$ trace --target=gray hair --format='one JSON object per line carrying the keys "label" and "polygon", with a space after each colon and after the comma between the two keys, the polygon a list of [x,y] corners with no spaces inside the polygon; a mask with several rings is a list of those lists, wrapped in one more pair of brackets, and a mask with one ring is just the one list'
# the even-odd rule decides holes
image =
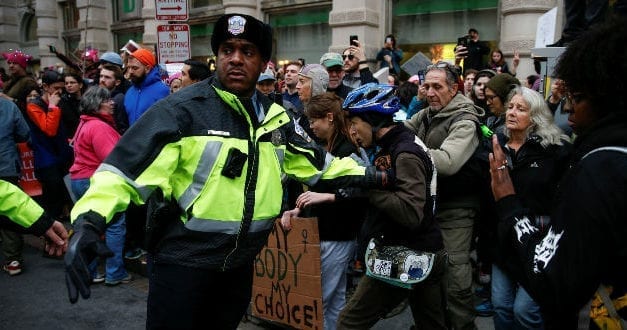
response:
{"label": "gray hair", "polygon": [[447,84],[450,89],[453,89],[458,83],[459,75],[455,66],[447,62],[443,61],[440,61],[436,63],[428,66],[425,72],[425,76],[429,71],[437,70],[445,72]]}
{"label": "gray hair", "polygon": [[80,103],[80,111],[82,114],[93,115],[97,114],[101,104],[102,103],[110,99],[111,95],[108,89],[98,86],[91,86],[82,97]]}
{"label": "gray hair", "polygon": [[[552,144],[557,145],[562,145],[564,140],[568,140],[568,138],[559,127],[555,125],[553,116],[541,94],[533,90],[526,87],[517,86],[514,90],[509,93],[508,98],[508,103],[507,107],[509,108],[509,103],[514,95],[521,95],[523,99],[529,107],[529,115],[531,123],[525,132],[527,137],[533,134],[539,137],[540,143],[543,147],[547,147]],[[511,137],[509,129],[505,125],[503,133],[509,138]]]}

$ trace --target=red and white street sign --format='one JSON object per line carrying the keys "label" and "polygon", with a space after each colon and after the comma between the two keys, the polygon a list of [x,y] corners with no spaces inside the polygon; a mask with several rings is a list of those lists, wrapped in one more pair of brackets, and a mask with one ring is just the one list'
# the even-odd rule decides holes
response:
{"label": "red and white street sign", "polygon": [[157,37],[158,41],[157,46],[159,63],[163,64],[168,63],[183,62],[191,57],[190,30],[189,25],[185,24],[171,24],[167,25],[161,25],[157,26]]}
{"label": "red and white street sign", "polygon": [[187,21],[189,17],[189,13],[187,0],[155,0],[156,14],[156,20],[175,21]]}

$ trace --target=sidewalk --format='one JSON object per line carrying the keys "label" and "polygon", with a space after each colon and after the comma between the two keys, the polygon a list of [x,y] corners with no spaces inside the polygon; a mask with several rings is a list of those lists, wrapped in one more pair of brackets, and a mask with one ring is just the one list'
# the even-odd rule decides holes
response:
{"label": "sidewalk", "polygon": [[[5,288],[3,301],[0,305],[2,309],[0,320],[14,324],[19,319],[33,317],[30,321],[11,328],[15,329],[44,328],[53,329],[78,329],[88,323],[92,329],[121,329],[115,325],[125,324],[120,328],[129,329],[140,329],[145,327],[146,311],[146,300],[148,293],[148,279],[146,275],[146,266],[139,260],[127,262],[127,268],[134,278],[130,283],[114,287],[107,287],[100,285],[92,286],[94,293],[89,300],[80,299],[75,305],[69,304],[63,276],[63,260],[59,259],[41,257],[43,250],[43,240],[31,235],[25,235],[25,273],[9,279],[7,274],[0,274],[6,277],[0,281],[0,289],[8,285],[10,289]],[[411,311],[407,307],[402,313],[392,318],[379,321],[372,329],[378,330],[397,329],[409,329],[413,324]],[[270,323],[247,315],[237,328],[241,330],[286,329],[280,325]],[[477,317],[475,323],[479,330],[494,330],[494,324],[491,317]],[[65,317],[71,318],[64,322]],[[17,309],[21,304],[23,309]],[[116,320],[110,320],[113,315]]]}

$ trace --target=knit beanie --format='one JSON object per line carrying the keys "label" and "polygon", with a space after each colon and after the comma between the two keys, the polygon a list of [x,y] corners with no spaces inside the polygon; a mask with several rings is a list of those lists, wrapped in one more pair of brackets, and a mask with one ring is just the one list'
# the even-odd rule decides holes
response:
{"label": "knit beanie", "polygon": [[123,62],[121,56],[118,54],[114,52],[109,51],[104,53],[103,53],[99,60],[102,62],[110,63],[118,66],[121,67],[123,66]]}
{"label": "knit beanie", "polygon": [[149,50],[142,48],[141,48],[130,54],[132,55],[131,56],[135,58],[140,62],[146,66],[152,68],[156,65],[156,61],[155,57]]}
{"label": "knit beanie", "polygon": [[32,59],[31,55],[26,54],[19,50],[14,50],[16,51],[2,53],[2,55],[7,61],[7,63],[15,63],[17,64],[24,69],[26,69],[27,65],[28,62]]}
{"label": "knit beanie", "polygon": [[220,17],[214,26],[213,33],[211,39],[211,45],[214,55],[218,55],[219,46],[225,41],[232,38],[244,39],[256,45],[259,50],[264,61],[269,61],[272,51],[272,29],[269,25],[262,22],[251,16],[243,14],[227,14]]}
{"label": "knit beanie", "polygon": [[496,75],[488,81],[485,87],[491,90],[500,98],[501,102],[506,102],[508,95],[513,88],[520,85],[520,81],[514,77],[509,74],[505,73],[501,73]]}
{"label": "knit beanie", "polygon": [[329,82],[329,77],[326,68],[319,64],[309,64],[300,69],[299,75],[312,79],[312,97],[318,95],[325,93],[327,89]]}

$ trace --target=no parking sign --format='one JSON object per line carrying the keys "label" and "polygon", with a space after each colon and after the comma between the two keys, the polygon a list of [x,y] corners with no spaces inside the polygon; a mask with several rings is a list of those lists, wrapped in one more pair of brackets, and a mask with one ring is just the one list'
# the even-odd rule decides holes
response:
{"label": "no parking sign", "polygon": [[170,24],[168,25],[161,25],[157,26],[157,33],[158,41],[157,45],[158,55],[158,63],[166,63],[183,62],[191,57],[190,32],[189,24]]}

